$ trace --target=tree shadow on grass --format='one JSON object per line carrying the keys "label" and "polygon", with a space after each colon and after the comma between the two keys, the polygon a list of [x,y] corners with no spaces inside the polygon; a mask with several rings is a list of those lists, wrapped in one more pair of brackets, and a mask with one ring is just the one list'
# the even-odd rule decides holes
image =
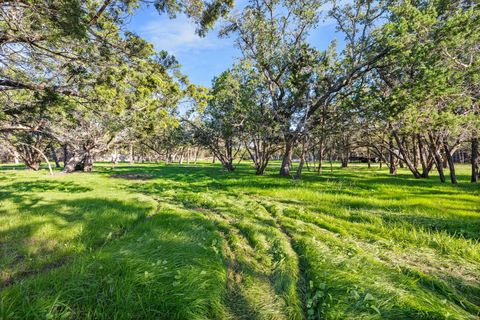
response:
{"label": "tree shadow on grass", "polygon": [[[353,195],[357,194],[356,190],[360,190],[368,194],[368,191],[382,191],[389,186],[411,188],[412,192],[420,192],[447,195],[465,192],[477,192],[479,187],[468,183],[461,183],[455,186],[447,185],[442,185],[432,177],[428,179],[416,179],[405,172],[393,177],[386,172],[375,172],[371,176],[369,172],[359,172],[357,167],[350,170],[337,170],[332,174],[317,175],[313,172],[306,172],[303,176],[301,183],[290,178],[279,177],[275,171],[270,170],[263,176],[256,176],[252,167],[246,164],[240,165],[233,173],[223,173],[219,164],[185,165],[171,165],[149,166],[130,166],[116,167],[111,170],[104,170],[98,173],[109,176],[128,176],[149,174],[149,179],[155,180],[172,181],[178,184],[182,183],[191,184],[191,191],[212,190],[223,190],[236,189],[241,190],[264,189],[287,189],[298,188],[300,183],[302,187],[308,190],[329,193],[336,193],[340,192]],[[426,188],[428,189],[419,191],[418,188]]]}
{"label": "tree shadow on grass", "polygon": [[[57,269],[49,271],[8,287],[4,289],[5,305],[20,318],[33,313],[41,318],[51,316],[58,318],[65,316],[72,318],[84,318],[91,314],[96,318],[141,318],[188,319],[197,318],[208,319],[223,318],[225,310],[222,302],[226,287],[226,272],[221,250],[221,238],[212,222],[197,214],[185,212],[171,212],[167,210],[156,214],[140,223],[133,223],[123,235]],[[98,232],[90,230],[98,227],[98,223],[87,223],[84,228],[85,237]],[[125,211],[137,209],[124,207]]]}
{"label": "tree shadow on grass", "polygon": [[73,182],[67,182],[51,180],[37,180],[35,181],[17,182],[6,185],[1,187],[0,192],[0,197],[5,193],[9,196],[15,193],[30,192],[38,192],[53,191],[73,193],[80,193],[87,192],[93,189],[89,187],[82,186]]}
{"label": "tree shadow on grass", "polygon": [[[477,241],[480,240],[480,215],[476,214],[475,207],[467,208],[461,207],[461,211],[465,212],[461,214],[456,211],[456,207],[451,207],[440,209],[435,202],[426,204],[422,203],[409,203],[405,201],[386,202],[385,204],[379,204],[368,199],[354,198],[339,198],[330,203],[302,203],[301,206],[307,208],[310,212],[323,214],[352,223],[356,223],[377,225],[380,219],[383,224],[396,228],[402,224],[410,228],[435,232],[444,232],[453,237],[460,237]],[[281,202],[290,205],[299,205],[298,203],[286,200]]]}
{"label": "tree shadow on grass", "polygon": [[310,263],[306,263],[307,275],[315,280],[314,283],[322,282],[321,297],[325,297],[325,303],[318,303],[316,313],[319,318],[325,317],[330,318],[370,318],[377,313],[381,315],[381,319],[444,319],[450,310],[455,310],[465,317],[453,316],[454,318],[475,319],[480,309],[476,295],[479,291],[478,286],[472,285],[466,286],[462,277],[445,277],[440,273],[425,273],[421,266],[417,268],[409,265],[407,261],[396,261],[395,265],[384,264],[371,256],[378,253],[374,251],[367,254],[364,250],[360,255],[352,254],[347,246],[339,246],[339,240],[335,239],[334,243],[329,243],[328,239],[322,239],[323,247],[318,245],[311,241],[311,234],[302,230],[292,230],[298,240],[296,244],[299,251],[304,253]]}
{"label": "tree shadow on grass", "polygon": [[[387,174],[383,177],[378,175],[367,177],[348,170],[348,178],[307,176],[307,182],[302,184],[302,188],[320,193],[335,194],[335,206],[330,203],[318,203],[307,200],[288,198],[276,200],[289,205],[306,207],[312,211],[325,212],[338,217],[338,213],[329,212],[334,209],[338,211],[343,208],[353,212],[360,211],[367,211],[377,214],[385,223],[392,224],[404,222],[432,231],[444,231],[453,236],[459,236],[471,239],[478,240],[480,232],[480,216],[475,214],[479,206],[475,199],[470,199],[471,191],[475,194],[475,186],[453,186],[439,185],[436,181],[428,180],[420,180],[409,177],[392,177]],[[178,194],[183,194],[205,192],[221,192],[226,195],[233,196],[243,193],[254,196],[259,192],[255,189],[272,188],[298,188],[298,185],[287,179],[282,179],[275,176],[245,176],[243,172],[226,175],[218,174],[212,175],[212,166],[185,167],[173,166],[165,166],[157,168],[149,168],[147,172],[157,178],[145,183],[128,184],[124,187],[131,191],[144,193],[154,196],[159,196],[170,190]],[[407,188],[398,193],[390,192],[383,193],[381,188],[389,185]],[[144,167],[133,168],[127,167],[121,172],[142,172]],[[442,199],[450,201],[443,206],[439,206],[435,199]],[[369,195],[372,188],[377,190],[371,193],[371,197],[381,201],[370,201]],[[331,182],[332,184],[319,186],[317,182]],[[459,210],[471,213],[463,215],[455,214]],[[356,215],[350,215],[353,223],[358,220]],[[440,212],[434,216],[426,216],[430,212]],[[337,188],[336,182],[346,185]],[[411,203],[411,199],[419,200]],[[362,218],[359,222],[366,222]],[[354,183],[349,188],[349,183]],[[353,180],[356,176],[358,181]],[[248,171],[248,167],[243,170]]]}
{"label": "tree shadow on grass", "polygon": [[[144,204],[136,203],[128,203],[120,201],[95,198],[84,198],[71,200],[32,202],[28,196],[16,195],[14,199],[18,207],[17,215],[22,215],[9,227],[3,228],[0,232],[0,245],[2,249],[0,260],[2,264],[2,283],[0,287],[9,285],[30,275],[34,275],[59,265],[59,261],[65,262],[76,254],[95,249],[122,235],[137,222],[142,220],[152,208]],[[2,211],[0,215],[10,214]]]}

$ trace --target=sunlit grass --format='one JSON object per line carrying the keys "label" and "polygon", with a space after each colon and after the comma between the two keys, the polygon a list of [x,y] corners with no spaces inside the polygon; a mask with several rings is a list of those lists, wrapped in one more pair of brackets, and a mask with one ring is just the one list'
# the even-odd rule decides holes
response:
{"label": "sunlit grass", "polygon": [[3,166],[0,172],[0,314],[4,319],[45,318],[127,319],[135,318],[186,319],[381,319],[476,319],[480,313],[480,213],[479,186],[468,184],[468,166],[458,166],[460,185],[440,184],[434,176],[427,180],[412,179],[406,170],[392,178],[386,171],[357,164],[343,170],[335,165],[332,173],[327,169],[321,177],[312,172],[305,172],[303,181],[277,177],[275,163],[265,175],[259,178],[248,164],[241,164],[234,173],[224,174],[218,165],[204,164],[195,165],[165,165],[143,164],[112,167],[108,164],[98,165],[93,173],[49,176],[44,172],[28,172],[12,166]]}

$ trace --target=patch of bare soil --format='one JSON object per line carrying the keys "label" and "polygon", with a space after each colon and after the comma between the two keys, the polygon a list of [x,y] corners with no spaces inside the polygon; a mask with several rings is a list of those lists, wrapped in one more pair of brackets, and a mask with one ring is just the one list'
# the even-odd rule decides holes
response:
{"label": "patch of bare soil", "polygon": [[4,288],[13,284],[18,281],[26,278],[32,276],[47,272],[60,267],[67,263],[70,259],[67,257],[62,257],[55,261],[46,264],[38,268],[39,269],[28,270],[20,272],[14,276],[6,274],[0,274],[0,290]]}
{"label": "patch of bare soil", "polygon": [[114,174],[110,176],[113,178],[119,178],[131,180],[148,180],[153,178],[153,175],[149,174],[135,173],[120,173],[118,174]]}

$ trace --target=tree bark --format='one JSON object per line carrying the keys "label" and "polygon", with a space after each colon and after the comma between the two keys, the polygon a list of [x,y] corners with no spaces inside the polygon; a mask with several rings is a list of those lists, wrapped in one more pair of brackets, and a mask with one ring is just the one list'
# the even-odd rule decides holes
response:
{"label": "tree bark", "polygon": [[320,142],[318,154],[318,175],[321,175],[323,167],[323,161],[325,146],[324,148],[323,137]]}
{"label": "tree bark", "polygon": [[396,142],[401,155],[401,159],[399,159],[400,167],[403,168],[404,164],[407,166],[414,176],[416,178],[421,178],[421,175],[417,168],[416,168],[412,162],[408,152],[405,147],[403,141],[405,139],[401,139],[396,131],[393,131],[392,134]]}
{"label": "tree bark", "polygon": [[479,143],[478,138],[473,138],[471,142],[471,182],[473,183],[477,183],[479,178]]}
{"label": "tree bark", "polygon": [[71,173],[75,171],[91,172],[93,167],[93,159],[92,150],[82,150],[84,151],[76,150],[73,154],[69,159],[64,168],[61,172],[67,173]]}
{"label": "tree bark", "polygon": [[390,138],[389,143],[389,171],[391,175],[396,175],[397,173],[397,168],[396,159],[393,150],[393,142],[392,138]]}
{"label": "tree bark", "polygon": [[280,176],[290,176],[290,170],[292,162],[293,146],[294,143],[292,138],[288,138],[285,142],[285,148],[283,156],[282,161],[281,167],[279,173]]}
{"label": "tree bark", "polygon": [[457,178],[456,176],[454,163],[451,151],[447,141],[444,138],[443,145],[447,163],[448,165],[451,182],[453,184],[457,184]]}
{"label": "tree bark", "polygon": [[52,159],[53,159],[55,163],[55,167],[58,168],[60,168],[60,166],[58,158],[54,147],[51,144],[50,148]]}
{"label": "tree bark", "polygon": [[63,169],[62,172],[66,173],[70,173],[76,171],[77,167],[78,164],[82,161],[83,157],[77,153],[76,153],[71,156],[68,159],[67,163],[65,164]]}
{"label": "tree bark", "polygon": [[344,152],[342,152],[341,167],[344,168],[348,167],[350,152],[349,150],[344,150]]}
{"label": "tree bark", "polygon": [[437,144],[432,134],[429,134],[430,146],[430,152],[431,152],[434,159],[437,170],[439,174],[439,176],[441,183],[444,183],[445,181],[444,169],[442,156],[441,155]]}
{"label": "tree bark", "polygon": [[301,175],[305,161],[305,158],[303,153],[302,153],[300,162],[296,172],[295,179],[299,180],[300,178],[301,180]]}
{"label": "tree bark", "polygon": [[371,166],[371,160],[370,153],[370,149],[371,148],[367,147],[367,155],[368,167],[370,170]]}
{"label": "tree bark", "polygon": [[131,144],[129,144],[129,160],[130,164],[134,164],[135,163],[134,156],[133,145]]}
{"label": "tree bark", "polygon": [[200,147],[197,147],[195,154],[194,164],[197,164],[199,153],[200,151]]}
{"label": "tree bark", "polygon": [[63,148],[63,160],[64,166],[65,166],[69,159],[69,155],[68,148],[67,144],[64,144],[62,148]]}
{"label": "tree bark", "polygon": [[91,172],[93,167],[93,159],[92,155],[90,151],[87,151],[85,154],[83,161],[83,171],[86,172]]}

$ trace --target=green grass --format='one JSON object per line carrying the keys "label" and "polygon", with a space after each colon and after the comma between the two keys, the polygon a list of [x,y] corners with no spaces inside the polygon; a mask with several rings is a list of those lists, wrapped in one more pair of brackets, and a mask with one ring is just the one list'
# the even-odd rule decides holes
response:
{"label": "green grass", "polygon": [[263,177],[254,176],[251,165],[243,164],[232,174],[223,174],[219,166],[210,164],[188,165],[165,165],[143,164],[111,168],[109,164],[99,164],[93,173],[48,176],[46,171],[32,172],[10,165],[0,166],[0,318],[5,319],[392,319],[478,319],[480,315],[480,187],[468,183],[468,166],[458,166],[460,185],[440,184],[435,176],[425,181],[413,179],[406,170],[393,178],[384,170],[357,165],[342,169],[338,167],[320,177],[307,171],[302,181],[276,177],[275,163]]}

